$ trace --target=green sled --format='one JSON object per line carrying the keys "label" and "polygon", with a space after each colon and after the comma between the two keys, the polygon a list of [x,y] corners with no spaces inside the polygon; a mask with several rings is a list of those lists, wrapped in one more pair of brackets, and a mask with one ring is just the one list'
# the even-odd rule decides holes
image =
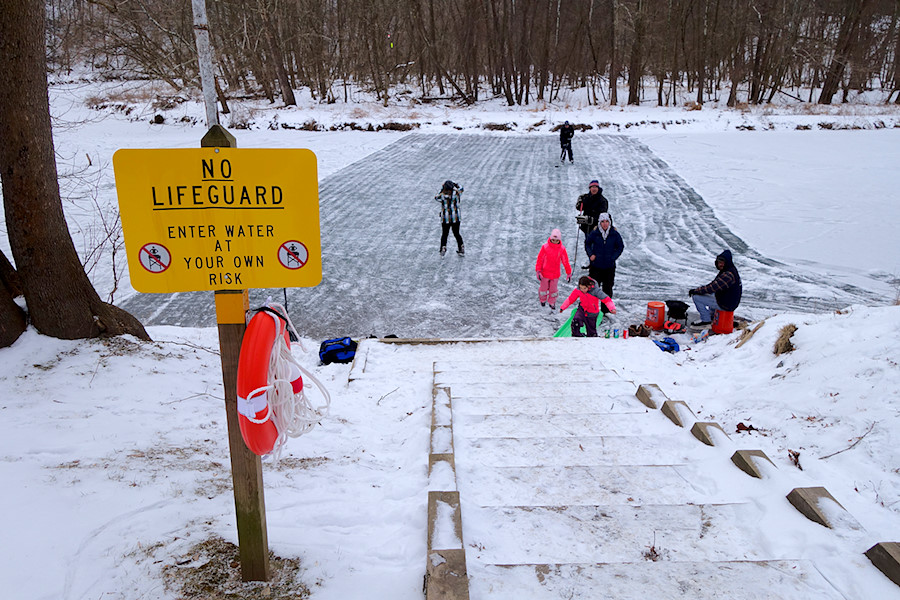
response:
{"label": "green sled", "polygon": [[[571,332],[571,327],[575,312],[576,312],[577,306],[571,309],[568,319],[563,324],[556,332],[553,337],[557,338],[572,337]],[[603,313],[599,312],[597,320],[597,324],[598,330],[603,318]],[[582,328],[582,333],[585,334],[584,328]]]}

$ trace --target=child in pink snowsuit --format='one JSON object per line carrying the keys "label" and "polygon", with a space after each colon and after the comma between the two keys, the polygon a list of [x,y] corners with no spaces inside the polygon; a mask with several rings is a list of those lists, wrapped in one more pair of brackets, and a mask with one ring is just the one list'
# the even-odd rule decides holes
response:
{"label": "child in pink snowsuit", "polygon": [[560,308],[561,313],[578,299],[579,305],[571,324],[572,337],[583,337],[581,331],[582,324],[585,328],[587,337],[597,337],[597,320],[600,310],[600,302],[604,304],[611,314],[615,314],[616,310],[612,299],[601,291],[596,281],[588,276],[582,276],[578,282],[578,287],[574,289],[567,299]]}
{"label": "child in pink snowsuit", "polygon": [[559,229],[553,229],[546,243],[542,245],[537,258],[536,267],[537,278],[540,283],[539,292],[539,299],[541,306],[545,306],[549,300],[550,310],[555,310],[558,293],[558,281],[561,275],[560,263],[564,265],[567,276],[567,283],[570,279],[572,272],[566,249],[561,242],[561,233]]}

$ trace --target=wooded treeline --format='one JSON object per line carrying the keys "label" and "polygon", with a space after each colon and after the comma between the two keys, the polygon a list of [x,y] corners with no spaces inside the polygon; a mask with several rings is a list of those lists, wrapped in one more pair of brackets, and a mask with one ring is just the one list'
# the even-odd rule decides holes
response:
{"label": "wooded treeline", "polygon": [[[486,95],[503,98],[511,105],[556,99],[561,89],[587,87],[590,102],[676,104],[686,92],[696,103],[727,97],[728,105],[767,103],[779,93],[822,104],[846,99],[853,91],[883,90],[885,102],[900,101],[900,0],[206,0],[217,65],[217,84],[229,94],[252,94],[294,105],[294,89],[307,88],[320,102],[347,101],[350,85],[361,85],[373,90],[384,102],[404,88],[425,99],[439,95],[474,102]],[[48,0],[48,56],[55,67],[64,70],[87,65],[113,74],[145,76],[166,81],[176,88],[199,85],[190,0]],[[619,98],[615,83],[628,85],[628,99]]]}

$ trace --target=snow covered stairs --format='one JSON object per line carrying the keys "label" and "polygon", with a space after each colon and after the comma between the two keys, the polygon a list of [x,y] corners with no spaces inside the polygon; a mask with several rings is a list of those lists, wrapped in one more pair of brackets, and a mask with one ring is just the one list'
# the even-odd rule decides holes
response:
{"label": "snow covered stairs", "polygon": [[722,472],[723,452],[708,443],[728,438],[714,423],[698,423],[685,403],[673,403],[649,387],[640,388],[590,359],[554,364],[529,364],[525,358],[490,365],[438,360],[434,366],[432,435],[426,598],[472,599],[541,598],[754,598],[770,597],[831,599],[843,597],[809,560],[776,555],[750,524],[762,521],[761,509],[741,492],[747,476],[731,466],[734,480],[720,481],[708,474]]}

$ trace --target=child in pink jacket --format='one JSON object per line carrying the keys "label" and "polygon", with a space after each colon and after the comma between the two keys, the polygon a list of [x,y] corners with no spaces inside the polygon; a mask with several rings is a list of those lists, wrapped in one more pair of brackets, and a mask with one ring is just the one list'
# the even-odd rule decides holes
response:
{"label": "child in pink jacket", "polygon": [[595,280],[587,276],[582,276],[578,282],[578,287],[574,289],[567,299],[560,308],[560,313],[577,300],[579,301],[579,305],[571,324],[572,337],[582,337],[581,328],[584,324],[587,337],[597,337],[597,320],[600,310],[600,302],[604,304],[610,313],[615,314],[616,310],[612,299],[601,290]]}
{"label": "child in pink jacket", "polygon": [[542,307],[549,301],[551,311],[555,311],[558,294],[558,281],[561,275],[560,264],[564,265],[567,276],[567,283],[570,279],[572,272],[566,249],[561,242],[561,233],[559,229],[553,229],[546,243],[542,245],[537,258],[536,267],[537,278],[540,283],[539,292],[539,300]]}

